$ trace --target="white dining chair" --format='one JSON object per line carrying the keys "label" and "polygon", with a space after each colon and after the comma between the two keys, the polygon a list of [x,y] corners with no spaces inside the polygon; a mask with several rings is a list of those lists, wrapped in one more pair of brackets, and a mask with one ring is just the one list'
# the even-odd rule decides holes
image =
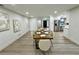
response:
{"label": "white dining chair", "polygon": [[42,39],[38,41],[40,42],[38,43],[39,47],[42,51],[48,51],[51,47],[51,41],[48,39],[44,39],[46,40]]}

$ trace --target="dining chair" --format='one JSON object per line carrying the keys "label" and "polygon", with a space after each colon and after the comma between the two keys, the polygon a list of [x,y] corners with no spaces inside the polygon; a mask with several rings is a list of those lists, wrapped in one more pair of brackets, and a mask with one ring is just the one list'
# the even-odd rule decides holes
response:
{"label": "dining chair", "polygon": [[40,42],[38,43],[40,50],[44,51],[48,51],[51,47],[51,41],[48,39],[43,40],[45,39],[43,39],[38,41]]}

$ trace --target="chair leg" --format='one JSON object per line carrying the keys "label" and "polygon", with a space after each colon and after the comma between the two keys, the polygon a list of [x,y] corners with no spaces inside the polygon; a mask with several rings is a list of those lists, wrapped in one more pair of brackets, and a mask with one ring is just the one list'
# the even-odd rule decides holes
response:
{"label": "chair leg", "polygon": [[39,44],[38,46],[39,41],[35,40],[35,45],[36,49],[39,49]]}
{"label": "chair leg", "polygon": [[53,47],[53,43],[51,39],[50,38],[51,43],[51,47]]}

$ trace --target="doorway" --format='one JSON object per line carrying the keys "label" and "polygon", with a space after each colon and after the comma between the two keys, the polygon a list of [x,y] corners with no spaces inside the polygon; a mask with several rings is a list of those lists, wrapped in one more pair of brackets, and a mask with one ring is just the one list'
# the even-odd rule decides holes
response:
{"label": "doorway", "polygon": [[60,18],[60,20],[54,20],[54,32],[63,32],[65,23],[66,18]]}

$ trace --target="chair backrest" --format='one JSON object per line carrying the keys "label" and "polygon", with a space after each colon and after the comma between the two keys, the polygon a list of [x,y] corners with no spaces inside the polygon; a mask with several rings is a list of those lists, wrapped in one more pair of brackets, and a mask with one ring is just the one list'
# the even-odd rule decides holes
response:
{"label": "chair backrest", "polygon": [[39,41],[39,47],[42,51],[46,51],[49,50],[50,46],[51,48],[51,43],[49,39],[44,39],[46,40],[43,39]]}

